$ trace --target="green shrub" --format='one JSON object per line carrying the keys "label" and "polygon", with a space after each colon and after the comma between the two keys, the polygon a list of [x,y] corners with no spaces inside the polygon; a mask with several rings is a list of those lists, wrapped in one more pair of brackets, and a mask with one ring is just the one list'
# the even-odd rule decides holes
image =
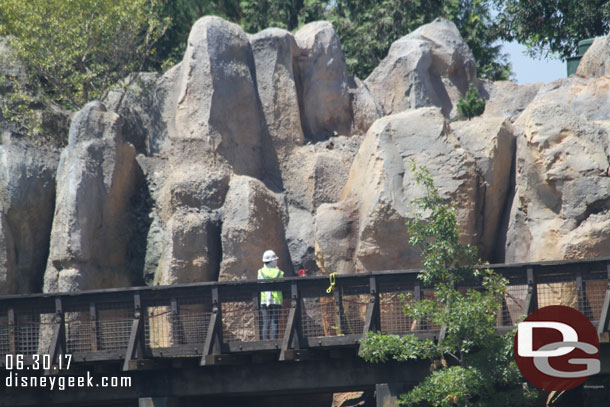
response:
{"label": "green shrub", "polygon": [[460,115],[469,119],[480,115],[484,112],[485,108],[485,99],[479,97],[479,93],[474,85],[470,85],[470,86],[465,99],[462,98],[459,100],[457,108]]}

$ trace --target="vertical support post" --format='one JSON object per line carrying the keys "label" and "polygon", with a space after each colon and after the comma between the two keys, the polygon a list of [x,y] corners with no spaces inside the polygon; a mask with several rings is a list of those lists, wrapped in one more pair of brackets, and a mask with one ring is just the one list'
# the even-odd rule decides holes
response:
{"label": "vertical support post", "polygon": [[576,276],[577,298],[578,304],[577,303],[578,310],[584,314],[587,318],[591,319],[591,312],[590,307],[586,307],[586,297],[585,293],[582,272],[577,272]]}
{"label": "vertical support post", "polygon": [[144,330],[143,311],[141,303],[141,298],[139,293],[134,293],[134,319],[132,323],[131,331],[123,366],[123,371],[127,371],[130,370],[130,362],[135,359],[142,359],[144,354]]}
{"label": "vertical support post", "polygon": [[[603,335],[607,336],[608,329],[610,324],[610,261],[606,265],[607,277],[608,283],[602,307],[597,331],[599,336]],[[605,339],[610,339],[606,337]]]}
{"label": "vertical support post", "polygon": [[222,339],[222,309],[220,300],[218,287],[212,287],[212,312],[202,353],[202,358],[199,365],[202,366],[213,364],[215,360],[214,355],[221,353]]}
{"label": "vertical support post", "polygon": [[9,353],[15,355],[17,352],[16,328],[16,323],[14,307],[13,309],[12,307],[8,309],[8,324],[9,346]]}
{"label": "vertical support post", "polygon": [[[414,293],[413,300],[416,302],[421,300],[422,298],[422,289],[421,282],[417,280],[414,284]],[[416,319],[412,321],[411,328],[412,331],[416,331],[420,329],[423,325],[424,321],[420,321]]]}
{"label": "vertical support post", "polygon": [[95,303],[91,302],[89,306],[90,320],[90,331],[91,351],[95,352],[99,350],[98,338],[97,317],[97,309]]}
{"label": "vertical support post", "polygon": [[[369,281],[369,285],[370,301],[367,307],[366,313],[366,317],[362,335],[362,339],[365,339],[369,331],[376,331],[381,328],[380,317],[379,296],[376,278],[375,276],[370,276]],[[360,355],[362,351],[362,345],[360,345],[359,350]]]}
{"label": "vertical support post", "polygon": [[172,335],[171,333],[172,346],[180,345],[180,323],[179,310],[176,298],[172,297],[170,301],[171,307],[171,319]]}
{"label": "vertical support post", "polygon": [[534,274],[533,268],[531,266],[527,268],[527,281],[528,289],[523,310],[525,315],[528,315],[538,309],[537,285]]}
{"label": "vertical support post", "polygon": [[260,312],[260,303],[259,301],[260,297],[260,293],[256,291],[252,293],[252,304],[254,312],[254,316],[255,334],[256,340],[258,341],[262,340],[262,326]]}
{"label": "vertical support post", "polygon": [[335,288],[333,293],[334,309],[335,331],[337,336],[341,336],[345,334],[343,327],[343,319],[345,315],[343,305],[342,290]]}
{"label": "vertical support post", "polygon": [[300,292],[296,281],[291,282],[291,304],[287,320],[286,328],[283,339],[279,360],[282,361],[287,360],[286,354],[289,349],[300,349],[300,345],[302,341],[301,318],[301,303]]}
{"label": "vertical support post", "polygon": [[[52,337],[48,352],[50,356],[51,364],[56,364],[59,354],[66,354],[66,340],[65,323],[63,307],[61,297],[55,297],[55,306],[56,312],[53,319],[54,325]],[[44,372],[45,374],[49,374],[53,371],[50,369]]]}

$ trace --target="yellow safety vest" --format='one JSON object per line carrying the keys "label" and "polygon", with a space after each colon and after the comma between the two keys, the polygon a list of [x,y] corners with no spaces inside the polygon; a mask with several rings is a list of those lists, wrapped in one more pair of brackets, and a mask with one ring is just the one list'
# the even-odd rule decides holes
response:
{"label": "yellow safety vest", "polygon": [[[281,305],[283,301],[283,295],[281,291],[271,291],[267,292],[261,292],[261,304],[269,305],[270,304],[276,304]],[[272,279],[284,277],[283,276],[285,273],[278,268],[272,268],[264,267],[258,270],[258,279]]]}

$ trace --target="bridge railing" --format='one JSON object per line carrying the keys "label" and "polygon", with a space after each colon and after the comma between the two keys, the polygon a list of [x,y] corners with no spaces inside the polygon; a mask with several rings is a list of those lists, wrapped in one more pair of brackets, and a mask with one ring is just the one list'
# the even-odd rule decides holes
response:
{"label": "bridge railing", "polygon": [[[399,334],[412,333],[422,337],[438,337],[440,328],[425,320],[413,320],[403,314],[405,302],[432,296],[432,288],[423,286],[417,278],[417,271],[407,270],[336,276],[335,284],[330,284],[328,276],[272,280],[201,283],[177,286],[140,287],[82,292],[0,297],[0,363],[4,363],[6,354],[24,354],[26,363],[31,362],[31,354],[47,355],[54,362],[60,353],[70,353],[75,361],[124,360],[124,369],[130,369],[141,360],[158,357],[200,357],[202,364],[214,363],[227,354],[260,351],[280,351],[280,359],[296,358],[300,349],[330,346],[353,345],[370,330]],[[587,260],[488,266],[506,277],[509,283],[502,307],[497,313],[498,329],[510,330],[521,317],[540,307],[554,304],[571,306],[583,312],[597,327],[602,339],[607,339],[610,299],[609,281],[610,259]],[[282,291],[284,298],[277,337],[263,341],[259,299],[263,291]]]}

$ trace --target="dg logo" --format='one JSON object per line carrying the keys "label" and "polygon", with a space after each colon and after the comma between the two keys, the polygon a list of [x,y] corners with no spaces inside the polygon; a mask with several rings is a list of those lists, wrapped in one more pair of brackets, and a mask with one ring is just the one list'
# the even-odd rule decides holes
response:
{"label": "dg logo", "polygon": [[513,346],[514,356],[518,367],[524,377],[532,384],[542,389],[550,391],[561,391],[571,389],[581,384],[590,376],[600,372],[599,349],[599,339],[595,328],[583,314],[572,308],[564,306],[546,306],[529,315],[523,322],[519,323]]}

